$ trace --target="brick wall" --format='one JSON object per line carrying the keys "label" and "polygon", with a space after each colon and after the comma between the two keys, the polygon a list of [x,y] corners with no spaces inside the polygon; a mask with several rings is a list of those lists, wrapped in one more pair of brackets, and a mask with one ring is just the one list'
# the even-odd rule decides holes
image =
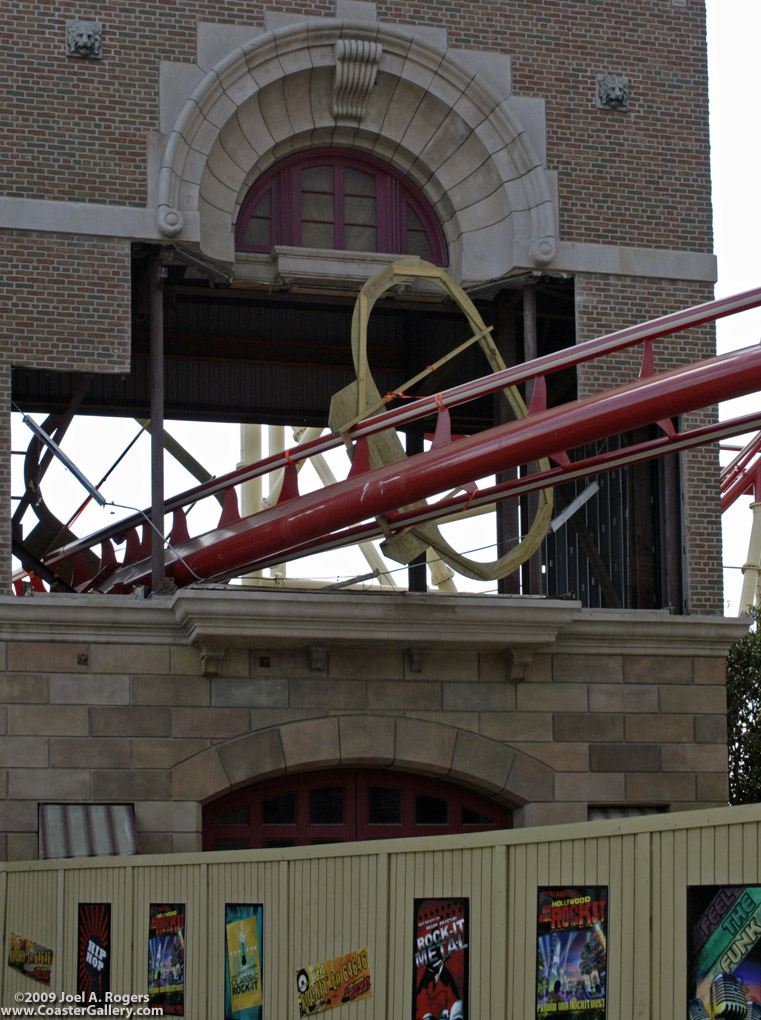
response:
{"label": "brick wall", "polygon": [[[514,94],[546,98],[548,168],[560,172],[561,234],[564,240],[710,251],[712,237],[704,4],[690,2],[685,8],[673,8],[668,0],[647,0],[637,3],[543,0],[513,3],[489,2],[443,5],[434,0],[385,3],[379,0],[378,18],[403,22],[433,22],[449,31],[449,45],[499,50],[512,55]],[[630,81],[630,109],[627,114],[595,109],[595,76],[607,73],[623,75]]]}
{"label": "brick wall", "polygon": [[[378,1],[378,20],[432,26],[448,31],[449,46],[500,51],[512,55],[514,93],[546,99],[548,168],[560,172],[561,236],[568,240],[699,251],[711,250],[711,223],[704,4],[696,2],[675,9],[668,0],[643,0],[636,4],[574,0],[535,0],[509,4],[484,0],[443,5],[437,0],[406,3]],[[159,128],[158,61],[195,61],[197,21],[262,24],[265,9],[315,16],[335,15],[334,0],[269,4],[239,0],[189,0],[181,5],[160,0],[133,5],[99,4],[90,12],[71,0],[42,5],[28,1],[16,5],[3,27],[6,55],[0,79],[6,113],[0,131],[0,145],[15,158],[5,169],[5,195],[141,205],[146,201],[146,145],[148,133]],[[94,62],[65,57],[65,21],[88,16],[103,22],[103,58]],[[596,75],[618,73],[630,80],[630,110],[624,113],[595,108]],[[17,44],[20,30],[28,45]]]}
{"label": "brick wall", "polygon": [[[686,600],[689,613],[719,613],[723,612],[722,559],[718,448],[713,446],[685,452],[682,458],[683,521],[686,563]],[[712,300],[713,288],[708,284],[653,280],[643,278],[583,275],[576,278],[577,339],[581,342],[622,328]],[[579,395],[583,397],[635,379],[639,373],[642,347],[638,346],[582,365],[578,369]],[[708,357],[715,353],[715,332],[712,323],[659,340],[654,343],[655,371],[659,372]],[[682,428],[695,428],[715,422],[717,414],[716,406],[682,416]]]}
{"label": "brick wall", "polygon": [[[20,366],[42,369],[109,372],[128,371],[130,363],[130,244],[124,240],[11,231],[0,232],[0,277],[3,282],[4,311],[0,325],[0,450],[9,451],[11,446],[9,414],[11,393],[11,367]],[[8,590],[11,549],[10,520],[7,516],[0,528],[0,584],[4,593]],[[0,456],[0,504],[11,507],[9,456]]]}
{"label": "brick wall", "polygon": [[[450,46],[510,53],[514,95],[545,99],[548,169],[558,172],[561,240],[703,252],[711,248],[711,228],[704,6],[697,2],[677,9],[667,0],[644,0],[636,5],[578,0],[540,0],[508,4],[487,1],[443,5],[435,0],[405,3],[378,1],[378,20],[446,29]],[[0,125],[0,144],[8,155],[3,185],[4,196],[143,206],[147,200],[147,143],[159,126],[159,62],[195,62],[198,22],[263,24],[265,11],[313,16],[334,16],[335,0],[270,4],[240,0],[191,0],[181,5],[160,0],[133,5],[99,4],[90,11],[68,0],[42,6],[24,0],[3,23],[7,57],[0,75],[6,115]],[[128,357],[128,242],[9,231],[0,236],[0,263],[10,295],[10,314],[0,332],[0,343],[18,365],[123,371]],[[708,286],[599,276],[579,279],[579,340],[712,296]],[[687,454],[685,474],[690,504],[688,551],[700,575],[690,579],[689,608],[696,612],[721,611],[719,533],[712,454]],[[88,16],[103,23],[102,60],[80,60],[65,56],[66,21]],[[596,75],[611,72],[629,78],[631,106],[626,113],[596,108]],[[588,392],[629,375],[630,357],[599,364],[582,369],[581,389]],[[692,335],[670,344],[677,358],[696,341]],[[707,352],[711,332],[702,331],[697,341]],[[22,28],[29,45],[16,46]]]}
{"label": "brick wall", "polygon": [[[377,628],[378,598],[349,592],[340,595],[197,593],[141,602],[123,597],[39,596],[0,600],[0,757],[0,849],[14,860],[37,856],[37,805],[41,802],[134,802],[143,852],[199,849],[200,805],[234,788],[290,772],[345,766],[389,767],[447,777],[514,807],[517,825],[586,819],[589,805],[692,807],[727,802],[724,654],[741,629],[730,621],[671,617],[665,613],[581,611],[566,603],[424,595],[383,597],[385,626]],[[205,660],[186,638],[191,632],[202,651],[211,619],[220,621],[215,675],[204,675]],[[327,654],[317,664],[308,652],[316,640]],[[325,613],[336,621],[329,636],[319,623]],[[414,662],[404,645],[414,640],[419,654]],[[515,663],[531,658],[524,677]]]}
{"label": "brick wall", "polygon": [[0,347],[5,365],[64,370],[111,372],[128,371],[130,355],[130,244],[124,240],[10,231],[0,233],[0,272],[3,281],[4,313],[0,329]]}

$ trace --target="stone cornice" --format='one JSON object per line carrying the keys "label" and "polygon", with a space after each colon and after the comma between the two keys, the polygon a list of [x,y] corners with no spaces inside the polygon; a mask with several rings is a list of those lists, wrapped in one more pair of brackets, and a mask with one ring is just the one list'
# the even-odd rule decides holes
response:
{"label": "stone cornice", "polygon": [[626,610],[581,610],[575,618],[571,626],[564,628],[557,638],[551,650],[558,652],[610,655],[612,650],[619,654],[671,656],[726,656],[731,645],[748,632],[749,619],[705,616],[676,616],[664,611]]}
{"label": "stone cornice", "polygon": [[518,648],[533,649],[554,642],[559,631],[570,623],[579,608],[577,602],[437,594],[333,592],[329,593],[275,592],[237,595],[211,600],[203,592],[187,590],[175,596],[175,614],[192,644],[223,644],[229,647],[255,647],[265,641],[268,647],[296,645],[317,641],[346,646],[365,647],[376,643],[392,649],[407,649],[411,644],[417,647],[458,650],[506,651]]}
{"label": "stone cornice", "polygon": [[185,644],[182,633],[171,610],[171,597],[144,600],[129,596],[110,596],[65,594],[53,595],[36,593],[31,597],[0,596],[0,641],[112,642],[149,644],[162,643]]}
{"label": "stone cornice", "polygon": [[171,595],[142,600],[127,596],[34,594],[31,598],[0,597],[0,640],[192,644],[202,650],[241,647],[297,647],[316,643],[354,647],[380,645],[388,649],[428,648],[493,652],[558,652],[594,654],[635,654],[724,656],[730,645],[748,631],[747,619],[698,616],[676,616],[656,611],[584,610],[574,601],[498,596],[364,592],[244,591],[209,589],[184,589]]}
{"label": "stone cornice", "polygon": [[[43,199],[26,199],[0,195],[0,229],[104,237],[128,240],[160,241],[164,239],[156,226],[156,209]],[[694,253],[597,244],[561,242],[549,269],[564,272],[598,274],[639,278],[661,278],[714,282],[716,278],[716,258],[709,253]],[[357,290],[377,265],[393,260],[394,256],[380,256],[374,253],[330,253],[328,266],[324,266],[325,254],[319,250],[282,248],[272,256],[248,256],[239,254],[233,271],[237,280],[267,286],[285,286],[306,282],[315,285],[328,280],[334,288],[338,279],[342,280]],[[187,212],[183,237],[189,245],[199,242],[200,232],[198,213]],[[516,241],[515,264],[525,264],[529,254]],[[469,287],[479,281],[465,280],[464,284]]]}

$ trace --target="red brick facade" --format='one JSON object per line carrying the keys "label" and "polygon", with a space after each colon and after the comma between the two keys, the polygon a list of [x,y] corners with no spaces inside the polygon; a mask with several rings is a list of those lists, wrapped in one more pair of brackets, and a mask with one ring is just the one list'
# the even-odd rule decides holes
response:
{"label": "red brick facade", "polygon": [[[149,0],[134,4],[5,3],[0,140],[5,159],[0,196],[0,273],[5,301],[0,336],[0,500],[9,505],[11,367],[120,374],[130,369],[132,266],[148,262],[145,244],[177,245],[176,281],[192,261],[200,273],[221,265],[251,302],[263,297],[262,277],[239,275],[229,227],[261,167],[305,146],[342,145],[380,156],[413,179],[438,211],[445,208],[452,274],[486,300],[525,279],[574,279],[577,342],[712,299],[713,274],[704,1],[474,0],[303,0]],[[588,610],[571,601],[436,595],[182,590],[168,597],[46,595],[7,598],[11,540],[8,520],[0,529],[0,689],[9,705],[0,709],[0,857],[36,856],[39,803],[132,801],[143,851],[198,850],[202,804],[253,782],[314,769],[383,767],[449,778],[514,808],[520,824],[586,819],[591,805],[673,809],[726,801],[723,659],[742,624],[635,610]],[[686,609],[693,616],[722,613],[717,453],[705,448],[684,455],[681,469]],[[338,41],[312,41],[336,15],[385,40],[373,110],[346,126],[330,106]],[[577,392],[583,397],[637,377],[638,350],[581,366]],[[714,328],[707,326],[657,343],[657,371],[713,354]],[[323,303],[357,288],[359,278],[317,249],[291,257],[316,263]],[[100,59],[66,56],[66,22],[89,17],[104,27]],[[628,80],[625,110],[598,104],[597,78],[608,73]],[[284,306],[301,284],[275,266],[272,286]],[[439,142],[409,140],[438,116]],[[317,112],[293,129],[305,93]],[[244,270],[269,272],[268,255],[251,256]],[[690,426],[715,420],[712,408],[686,416]]]}
{"label": "red brick facade", "polygon": [[128,370],[130,359],[130,245],[123,240],[12,231],[0,233],[0,266],[6,303],[0,334],[3,356],[7,364],[71,371],[115,372]]}
{"label": "red brick facade", "polygon": [[[639,3],[538,0],[516,3],[379,2],[376,7],[378,21],[446,29],[449,46],[510,54],[514,94],[545,99],[547,123],[547,167],[560,173],[562,237],[566,240],[703,252],[711,248],[711,222],[704,6],[696,0],[679,9],[666,0],[643,0]],[[15,157],[5,168],[3,194],[21,197],[136,205],[146,203],[146,144],[148,132],[159,129],[158,61],[195,61],[197,22],[262,24],[265,11],[313,16],[334,16],[334,1],[269,5],[261,2],[144,2],[137,5],[101,4],[88,15],[72,0],[63,0],[52,7],[29,2],[18,4],[4,26],[6,56],[0,82],[5,113],[0,144]],[[103,23],[103,58],[94,62],[65,57],[65,21],[90,15]],[[597,74],[616,73],[628,77],[631,91],[628,113],[600,110],[594,105]],[[31,46],[18,47],[20,25]]]}
{"label": "red brick facade", "polygon": [[[370,13],[381,23],[438,30],[451,48],[509,54],[513,96],[543,100],[546,122],[546,169],[558,175],[559,237],[562,242],[704,254],[712,249],[704,5],[696,0],[680,8],[665,0],[644,0],[636,5],[552,0],[513,4],[486,2],[442,5],[435,0],[401,3],[349,4],[350,17]],[[142,207],[149,204],[148,144],[160,127],[160,62],[191,65],[197,58],[199,24],[263,26],[267,15],[334,17],[336,0],[270,5],[253,2],[142,3],[133,7],[108,3],[89,14],[68,0],[53,7],[24,2],[4,20],[6,58],[0,79],[5,113],[0,138],[6,156],[3,197]],[[11,312],[0,338],[15,364],[108,371],[124,370],[128,356],[129,238],[109,240],[14,231],[1,234],[0,248]],[[711,284],[576,272],[579,340],[710,298]],[[701,452],[687,457],[685,483],[690,514],[687,549],[690,571],[688,598],[691,612],[720,612],[718,515],[715,500],[715,458]],[[103,24],[102,57],[96,61],[66,57],[66,22],[88,16]],[[636,354],[587,365],[580,374],[583,393],[632,377]],[[713,333],[707,329],[660,344],[659,364],[673,363],[711,349]],[[628,78],[630,99],[625,112],[596,105],[596,77],[609,72]],[[29,46],[16,46],[21,25]]]}
{"label": "red brick facade", "polygon": [[[722,561],[719,479],[718,451],[714,446],[686,452],[682,460],[683,529],[686,563],[687,606],[692,613],[722,613],[723,607],[720,582]],[[711,300],[713,296],[711,285],[605,276],[587,276],[576,279],[577,337],[579,342],[659,316]],[[579,366],[579,392],[584,396],[633,379],[639,373],[641,350],[634,348]],[[711,356],[715,349],[714,328],[711,324],[660,340],[654,345],[655,369],[660,371]],[[683,427],[696,428],[716,421],[717,409],[713,407],[684,416]]]}

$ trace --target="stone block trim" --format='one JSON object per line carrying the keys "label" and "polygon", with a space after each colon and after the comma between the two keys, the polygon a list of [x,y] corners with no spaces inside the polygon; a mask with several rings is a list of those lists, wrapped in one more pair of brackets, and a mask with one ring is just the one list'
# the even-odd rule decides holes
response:
{"label": "stone block trim", "polygon": [[[531,265],[545,265],[555,256],[557,236],[556,212],[548,175],[507,97],[493,92],[488,79],[475,75],[454,56],[406,27],[386,23],[314,19],[308,24],[291,24],[242,42],[210,70],[187,99],[168,137],[158,182],[157,227],[167,237],[181,236],[187,214],[200,213],[200,247],[207,256],[232,264],[234,257],[231,229],[248,188],[272,162],[308,145],[343,144],[382,156],[420,187],[433,205],[458,263],[455,276],[473,281],[501,276],[514,266],[513,241],[519,241]],[[360,125],[337,127],[331,100],[337,49],[346,40],[378,50],[377,85],[369,92]]]}
{"label": "stone block trim", "polygon": [[[273,626],[273,596],[246,599],[237,643],[224,657],[235,676],[200,677],[194,668],[202,653],[187,645],[188,605],[198,614],[210,609],[226,626],[244,606],[241,596],[215,592],[200,599],[180,594],[150,607],[126,598],[119,604],[89,596],[77,601],[77,620],[67,618],[69,602],[55,597],[0,600],[1,685],[8,702],[0,713],[0,831],[7,853],[18,854],[33,844],[38,802],[134,802],[143,850],[200,847],[200,806],[234,789],[291,773],[345,767],[385,768],[448,778],[513,807],[517,824],[584,817],[589,805],[692,807],[726,800],[726,739],[722,651],[745,629],[741,624],[656,614],[573,610],[553,629],[545,627],[526,681],[515,681],[497,665],[509,661],[509,634],[515,625],[525,641],[526,609],[510,599],[480,600],[471,625],[463,624],[463,602],[452,600],[458,644],[467,648],[470,625],[481,645],[493,615],[505,644],[501,650],[454,655],[464,668],[461,680],[449,662],[438,672],[432,655],[422,679],[404,679],[409,624],[418,603],[408,599],[402,632],[362,625],[376,618],[378,600],[296,594],[281,599],[277,620],[289,619],[290,636],[258,649],[246,635],[260,625],[259,612]],[[325,668],[315,677],[307,653],[314,625],[309,609],[349,617],[350,641],[342,644],[337,627],[330,636]],[[531,609],[538,619],[557,615],[548,602]],[[444,614],[448,603],[433,596],[420,602]],[[55,621],[56,606],[73,640],[64,641]],[[144,672],[175,661],[181,673]],[[373,668],[375,645],[382,646],[382,668]],[[361,650],[355,636],[360,630],[367,635]],[[176,606],[183,608],[173,631]]]}

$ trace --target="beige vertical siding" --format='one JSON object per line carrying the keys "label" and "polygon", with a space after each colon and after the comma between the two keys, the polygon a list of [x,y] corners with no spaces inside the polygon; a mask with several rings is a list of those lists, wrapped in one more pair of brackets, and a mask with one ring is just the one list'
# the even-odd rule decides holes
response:
{"label": "beige vertical siding", "polygon": [[6,965],[12,929],[55,950],[51,991],[72,993],[76,990],[77,908],[83,901],[112,903],[112,991],[122,993],[146,992],[148,925],[150,903],[186,903],[186,1017],[202,1019],[222,1015],[224,968],[224,903],[263,903],[264,913],[264,998],[266,1019],[298,1016],[294,977],[299,968],[368,947],[374,995],[341,1008],[348,1019],[381,1020],[410,1018],[413,977],[413,900],[422,897],[467,897],[470,902],[470,1017],[505,1017],[522,1020],[534,1017],[537,889],[545,885],[609,885],[608,959],[608,1015],[619,1020],[672,1020],[686,1015],[687,886],[702,884],[761,884],[761,806],[454,837],[277,850],[0,865],[0,907],[3,917],[5,962],[0,969],[1,1004],[12,1005],[15,991],[46,990]]}

